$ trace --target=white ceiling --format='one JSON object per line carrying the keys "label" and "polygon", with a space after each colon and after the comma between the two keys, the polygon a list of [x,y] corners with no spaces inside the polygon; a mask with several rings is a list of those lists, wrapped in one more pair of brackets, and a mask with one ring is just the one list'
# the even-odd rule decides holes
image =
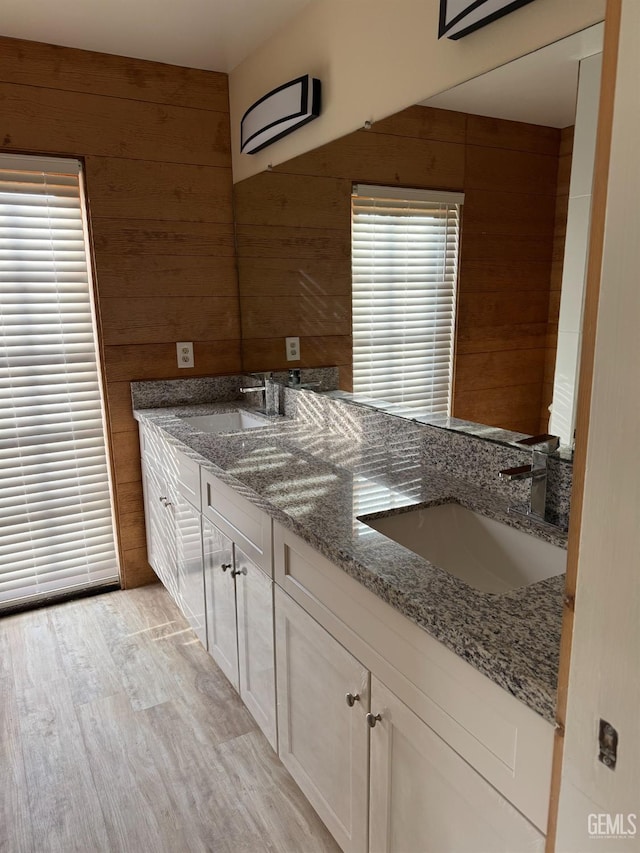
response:
{"label": "white ceiling", "polygon": [[510,120],[562,128],[574,124],[576,103],[579,60],[602,50],[604,24],[598,24],[464,83],[422,102],[423,105]]}
{"label": "white ceiling", "polygon": [[177,0],[54,0],[1,0],[0,35],[210,70],[229,72],[254,50],[276,32],[310,0]]}

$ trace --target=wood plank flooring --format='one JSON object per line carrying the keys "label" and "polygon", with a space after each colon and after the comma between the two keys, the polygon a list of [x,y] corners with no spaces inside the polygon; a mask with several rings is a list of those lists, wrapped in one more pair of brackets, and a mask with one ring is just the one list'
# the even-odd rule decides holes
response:
{"label": "wood plank flooring", "polygon": [[162,586],[155,585],[70,602],[0,619],[0,853],[48,853],[52,851],[163,853],[264,853],[334,853],[339,849],[277,757],[227,680],[200,644]]}

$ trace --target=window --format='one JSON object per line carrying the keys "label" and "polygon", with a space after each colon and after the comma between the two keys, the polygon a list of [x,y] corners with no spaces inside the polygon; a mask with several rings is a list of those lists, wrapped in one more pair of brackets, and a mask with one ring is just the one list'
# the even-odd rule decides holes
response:
{"label": "window", "polygon": [[451,408],[460,209],[464,198],[462,194],[376,186],[356,185],[352,197],[353,393],[372,400],[387,410],[410,415],[450,415]]}
{"label": "window", "polygon": [[77,588],[114,582],[118,576],[91,295],[85,243],[86,230],[78,161],[0,155],[0,487],[0,608]]}

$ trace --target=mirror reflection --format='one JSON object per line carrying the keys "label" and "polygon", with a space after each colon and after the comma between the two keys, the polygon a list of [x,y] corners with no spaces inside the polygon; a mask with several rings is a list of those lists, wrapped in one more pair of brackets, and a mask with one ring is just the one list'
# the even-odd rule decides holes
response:
{"label": "mirror reflection", "polygon": [[[597,112],[602,25],[596,26],[235,185],[244,370],[275,370],[289,367],[339,365],[341,389],[391,411],[455,428],[457,419],[526,435],[552,431],[567,445],[572,440]],[[284,336],[300,336],[301,361],[287,363]]]}

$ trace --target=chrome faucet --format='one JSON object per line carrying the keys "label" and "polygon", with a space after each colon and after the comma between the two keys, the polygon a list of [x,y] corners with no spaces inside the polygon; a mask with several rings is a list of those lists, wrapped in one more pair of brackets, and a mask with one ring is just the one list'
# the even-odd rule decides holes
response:
{"label": "chrome faucet", "polygon": [[532,463],[503,470],[499,472],[500,478],[510,481],[526,479],[531,479],[531,488],[529,506],[522,508],[510,506],[509,511],[523,514],[540,522],[546,522],[546,501],[548,466],[548,460],[549,454],[557,450],[560,442],[559,437],[547,434],[543,434],[526,438],[516,442],[520,446],[532,449]]}
{"label": "chrome faucet", "polygon": [[280,414],[277,403],[278,395],[270,392],[268,382],[272,377],[271,371],[262,373],[250,374],[253,378],[262,380],[262,385],[240,387],[239,390],[241,394],[258,393],[263,394],[263,405],[261,411],[265,414],[269,415]]}

